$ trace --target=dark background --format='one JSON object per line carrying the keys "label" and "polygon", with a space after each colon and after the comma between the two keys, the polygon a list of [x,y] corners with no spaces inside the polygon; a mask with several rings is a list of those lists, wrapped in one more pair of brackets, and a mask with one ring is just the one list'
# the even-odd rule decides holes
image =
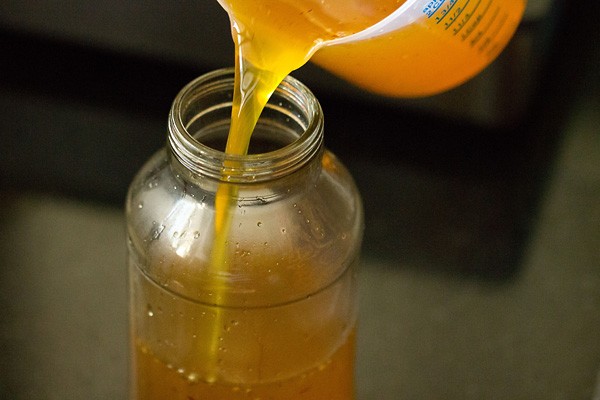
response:
{"label": "dark background", "polygon": [[[587,71],[594,69],[590,56],[594,45],[591,13],[569,2],[556,1],[545,7],[533,4],[514,41],[498,60],[477,79],[449,93],[421,100],[392,100],[364,93],[309,65],[295,74],[313,89],[326,111],[326,145],[346,161],[364,194],[367,217],[366,251],[381,257],[419,259],[424,266],[496,279],[509,277],[516,268],[553,157],[563,121]],[[172,100],[182,86],[203,72],[231,64],[232,52],[226,16],[216,2],[139,3],[99,4],[83,1],[53,5],[46,1],[35,5],[8,1],[0,5],[0,82],[0,181],[5,188],[56,193],[120,206],[135,170],[165,142],[166,117]]]}

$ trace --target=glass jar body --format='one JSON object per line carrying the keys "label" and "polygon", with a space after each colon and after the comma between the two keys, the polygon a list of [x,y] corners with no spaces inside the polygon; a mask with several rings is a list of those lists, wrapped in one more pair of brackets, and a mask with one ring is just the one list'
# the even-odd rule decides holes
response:
{"label": "glass jar body", "polygon": [[[322,124],[313,124],[314,117],[323,119],[315,99],[299,82],[288,80],[274,95],[254,134],[262,147],[273,151],[223,161],[217,150],[208,151],[208,161],[183,151],[173,130],[185,129],[192,139],[188,144],[206,150],[200,142],[217,142],[226,135],[231,104],[227,100],[233,84],[230,72],[220,72],[209,81],[227,83],[210,90],[212,106],[198,104],[207,99],[205,78],[192,83],[176,98],[170,119],[178,118],[182,125],[170,124],[170,146],[157,154],[140,170],[130,187],[126,205],[129,240],[129,254],[132,360],[131,399],[235,399],[239,398],[306,399],[353,399],[354,334],[357,310],[355,269],[359,254],[363,223],[361,200],[351,177],[335,156],[321,147],[322,140],[307,140],[322,135]],[[277,151],[301,147],[295,164],[282,162]],[[219,244],[218,221],[227,221],[226,238]],[[307,112],[305,100],[316,103],[316,114]],[[229,197],[224,208],[218,204],[223,192]],[[221,176],[211,175],[211,164],[215,164]],[[210,161],[212,154],[221,162]],[[230,166],[230,176],[223,173]]]}

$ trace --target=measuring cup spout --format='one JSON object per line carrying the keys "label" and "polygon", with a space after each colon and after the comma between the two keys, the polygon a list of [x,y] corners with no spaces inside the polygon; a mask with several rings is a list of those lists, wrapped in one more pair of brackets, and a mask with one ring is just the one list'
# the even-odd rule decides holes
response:
{"label": "measuring cup spout", "polygon": [[323,42],[320,47],[343,44],[364,40],[387,34],[394,31],[398,30],[410,25],[416,21],[425,17],[423,12],[424,4],[430,1],[416,0],[406,0],[402,5],[389,15],[375,24],[359,32],[346,36]]}

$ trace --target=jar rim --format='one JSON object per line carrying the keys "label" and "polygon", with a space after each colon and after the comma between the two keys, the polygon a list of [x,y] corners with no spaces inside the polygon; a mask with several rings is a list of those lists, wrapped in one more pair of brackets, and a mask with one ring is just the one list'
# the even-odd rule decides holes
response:
{"label": "jar rim", "polygon": [[[207,145],[196,139],[188,130],[183,116],[187,108],[201,97],[218,92],[233,93],[234,81],[234,68],[223,68],[200,76],[183,87],[174,99],[169,116],[168,144],[174,156],[186,168],[196,174],[225,182],[238,183],[260,182],[274,179],[291,173],[302,167],[321,150],[323,141],[323,114],[320,104],[312,92],[303,83],[288,75],[274,92],[287,99],[302,113],[306,123],[301,134],[290,143],[271,151],[244,155],[230,154]],[[227,105],[231,106],[231,99]]]}

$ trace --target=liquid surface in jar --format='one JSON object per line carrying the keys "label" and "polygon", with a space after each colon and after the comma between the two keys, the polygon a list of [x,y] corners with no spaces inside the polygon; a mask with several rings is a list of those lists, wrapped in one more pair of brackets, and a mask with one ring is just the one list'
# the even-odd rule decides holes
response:
{"label": "liquid surface in jar", "polygon": [[[148,400],[202,400],[206,399],[215,400],[279,399],[292,400],[348,400],[353,399],[353,380],[354,334],[351,334],[343,345],[330,357],[314,368],[291,378],[265,383],[249,385],[218,382],[210,383],[200,380],[193,374],[180,370],[175,366],[166,364],[152,354],[150,350],[141,343],[137,344],[135,350],[138,398]],[[288,354],[290,358],[295,354]]]}
{"label": "liquid surface in jar", "polygon": [[[145,271],[147,267],[130,260],[130,282],[133,288],[131,301],[134,308],[146,311],[135,314],[133,324],[132,399],[147,400],[202,400],[270,399],[277,400],[314,399],[353,400],[353,379],[356,306],[354,294],[355,278],[352,265],[329,286],[309,296],[303,296],[292,301],[271,305],[246,307],[236,306],[218,306],[181,295],[154,281]],[[268,271],[275,263],[264,260],[252,263],[259,281],[270,275]],[[277,289],[266,285],[259,291],[265,294],[265,304],[270,304],[269,298],[282,298]],[[291,295],[302,292],[309,276],[305,276],[304,282],[297,282],[301,287],[287,285]],[[188,267],[174,265],[166,270],[173,278],[186,275],[177,271]],[[215,332],[217,347],[213,352],[211,340]],[[299,269],[290,263],[289,268]]]}

